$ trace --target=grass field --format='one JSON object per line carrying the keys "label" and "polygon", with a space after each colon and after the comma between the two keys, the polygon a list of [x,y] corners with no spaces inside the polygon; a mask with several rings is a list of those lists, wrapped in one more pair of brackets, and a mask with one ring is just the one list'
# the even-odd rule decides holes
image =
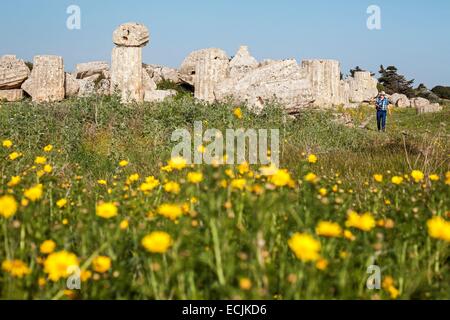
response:
{"label": "grass field", "polygon": [[[356,127],[350,128],[336,123],[331,111],[305,111],[295,118],[286,115],[275,104],[256,116],[242,106],[242,118],[236,117],[233,111],[236,106],[225,104],[202,105],[181,94],[175,101],[153,104],[123,106],[115,97],[76,99],[48,105],[35,105],[28,102],[2,104],[0,108],[0,171],[0,297],[4,299],[406,299],[450,299],[449,249],[450,237],[450,162],[450,106],[437,114],[416,115],[412,109],[394,110],[388,121],[388,133],[376,133],[374,120],[365,130],[357,127],[374,113],[369,107],[338,111],[352,117]],[[242,165],[186,166],[178,159],[170,159],[172,147],[171,134],[177,127],[192,130],[194,121],[203,121],[203,128],[279,128],[281,137],[281,169]],[[381,273],[381,289],[369,290],[366,285],[370,265],[379,266]],[[76,283],[77,270],[71,275],[68,268],[79,265],[81,290],[68,290],[65,282]]]}

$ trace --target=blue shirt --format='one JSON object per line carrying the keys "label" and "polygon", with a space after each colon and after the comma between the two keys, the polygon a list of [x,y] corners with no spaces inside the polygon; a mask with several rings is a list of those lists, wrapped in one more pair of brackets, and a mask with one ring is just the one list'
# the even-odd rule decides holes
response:
{"label": "blue shirt", "polygon": [[376,104],[377,110],[387,111],[389,105],[389,101],[385,96],[382,100],[379,96],[376,100]]}

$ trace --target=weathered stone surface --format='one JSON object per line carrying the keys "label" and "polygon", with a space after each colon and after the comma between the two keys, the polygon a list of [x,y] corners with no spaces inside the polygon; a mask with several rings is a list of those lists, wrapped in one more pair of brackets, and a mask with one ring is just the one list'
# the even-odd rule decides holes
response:
{"label": "weathered stone surface", "polygon": [[258,61],[251,55],[247,46],[241,46],[236,54],[230,62],[230,72],[229,70],[230,77],[238,77],[244,74],[249,71],[258,67]]}
{"label": "weathered stone surface", "polygon": [[23,99],[23,90],[21,89],[9,89],[7,90],[0,90],[0,101],[5,101],[12,102],[19,101]]}
{"label": "weathered stone surface", "polygon": [[228,78],[217,84],[214,91],[216,99],[222,101],[230,98],[236,103],[247,103],[257,110],[263,108],[266,102],[276,101],[281,103],[290,113],[295,113],[301,108],[308,106],[315,101],[312,93],[311,86],[302,69],[295,60],[286,60],[284,61],[274,61],[270,63],[251,70],[238,79],[232,78]]}
{"label": "weathered stone surface", "polygon": [[5,55],[0,57],[0,90],[9,89],[15,89],[20,88],[22,83],[29,77],[30,71],[23,60],[17,59],[15,55]]}
{"label": "weathered stone surface", "polygon": [[107,62],[101,61],[92,61],[94,62],[81,63],[76,65],[76,68],[75,75],[77,79],[82,79],[91,76],[95,74],[102,73],[106,71],[109,71],[109,65]]}
{"label": "weathered stone surface", "polygon": [[341,92],[344,86],[340,81],[340,65],[339,61],[333,60],[303,60],[302,64],[306,77],[310,81],[312,88],[312,93],[315,100],[314,105],[322,107],[328,107],[332,105],[338,105],[348,102],[342,100],[345,95],[345,92]]}
{"label": "weathered stone surface", "polygon": [[416,108],[420,108],[425,107],[429,105],[430,105],[430,101],[424,98],[418,97],[419,98],[414,98],[410,100],[411,104],[411,107]]}
{"label": "weathered stone surface", "polygon": [[33,69],[29,78],[22,85],[22,89],[28,93],[32,98],[32,102],[51,102],[64,100],[65,94],[65,75],[63,61],[62,57],[47,55],[40,56],[34,56]]}
{"label": "weathered stone surface", "polygon": [[79,82],[74,76],[69,73],[65,73],[65,97],[72,97],[77,95],[79,91],[80,87]]}
{"label": "weathered stone surface", "polygon": [[443,110],[443,107],[438,103],[432,103],[432,104],[421,106],[416,107],[417,113],[420,114],[428,113],[439,112]]}
{"label": "weathered stone surface", "polygon": [[113,43],[119,46],[134,47],[142,47],[146,45],[150,40],[149,30],[142,24],[132,22],[126,23],[121,25],[114,31],[113,36]]}
{"label": "weathered stone surface", "polygon": [[190,85],[194,85],[196,73],[197,62],[202,59],[206,56],[213,56],[219,60],[224,60],[229,59],[225,51],[221,49],[215,48],[211,48],[209,49],[204,49],[193,52],[186,57],[182,63],[180,68],[180,72],[182,80]]}
{"label": "weathered stone surface", "polygon": [[148,90],[150,91],[145,91],[144,100],[144,101],[149,102],[161,102],[170,97],[176,96],[177,92],[174,90]]}
{"label": "weathered stone surface", "polygon": [[407,108],[411,106],[411,105],[410,101],[406,95],[402,94],[394,93],[389,97],[389,101],[394,105],[400,108]]}
{"label": "weathered stone surface", "polygon": [[111,84],[110,79],[101,79],[98,83],[98,87],[97,85],[96,90],[97,94],[102,95],[110,95],[110,86]]}
{"label": "weathered stone surface", "polygon": [[354,77],[349,77],[346,81],[348,82],[350,89],[350,93],[349,98],[350,102],[354,102],[359,103],[364,102],[368,102],[372,100],[378,95],[378,91],[377,86],[378,81],[372,77],[370,72],[362,71],[354,73]]}
{"label": "weathered stone surface", "polygon": [[99,79],[101,75],[99,74],[95,74],[90,76],[83,79],[77,79],[79,86],[78,96],[81,97],[86,97],[94,95],[97,93],[96,86],[96,84]]}
{"label": "weathered stone surface", "polygon": [[217,84],[224,80],[228,76],[229,60],[226,55],[219,55],[213,50],[209,50],[204,52],[202,56],[197,61],[195,71],[194,86],[195,90],[194,94],[195,98],[208,102],[215,102],[215,97],[214,90]]}
{"label": "weathered stone surface", "polygon": [[138,102],[142,102],[144,97],[143,82],[142,52],[142,48],[138,47],[115,47],[112,52],[111,83],[111,87],[110,89],[112,93],[117,91],[121,95],[122,102],[127,103],[134,101]]}
{"label": "weathered stone surface", "polygon": [[146,71],[147,70],[143,70],[142,74],[143,76],[143,90],[146,91],[156,90],[157,89],[157,85],[155,82]]}
{"label": "weathered stone surface", "polygon": [[163,81],[170,81],[177,84],[183,81],[181,81],[180,73],[176,69],[158,65],[145,65],[144,69],[146,71],[156,84],[157,84]]}

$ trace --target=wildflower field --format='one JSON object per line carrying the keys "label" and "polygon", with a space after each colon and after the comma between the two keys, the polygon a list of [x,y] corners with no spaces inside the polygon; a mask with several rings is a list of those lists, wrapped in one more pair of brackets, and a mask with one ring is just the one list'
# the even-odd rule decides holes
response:
{"label": "wildflower field", "polygon": [[[341,112],[349,114],[357,125],[353,129],[334,122],[330,111],[306,111],[296,118],[285,115],[278,106],[269,107],[257,116],[245,108],[224,104],[203,105],[181,95],[175,101],[153,104],[123,106],[114,97],[81,99],[46,105],[34,105],[27,102],[0,105],[0,298],[5,299],[450,299],[450,167],[449,163],[450,107],[437,114],[417,115],[412,109],[395,110],[388,120],[389,133],[376,133],[372,123],[367,130],[356,127],[374,113],[367,107]],[[187,165],[182,158],[171,158],[171,133],[178,128],[192,129],[194,121],[203,121],[203,128],[280,128],[281,166],[220,165]],[[380,271],[380,288],[369,289],[366,282],[378,266]],[[80,289],[67,287],[76,280],[80,279]]]}

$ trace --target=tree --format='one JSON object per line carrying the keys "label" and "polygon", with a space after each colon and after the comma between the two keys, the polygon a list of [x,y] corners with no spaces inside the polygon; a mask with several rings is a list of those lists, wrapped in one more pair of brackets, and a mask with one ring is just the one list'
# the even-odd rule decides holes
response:
{"label": "tree", "polygon": [[407,95],[409,97],[414,97],[414,90],[412,86],[415,80],[408,80],[402,75],[398,73],[398,69],[394,66],[389,66],[386,68],[381,64],[379,72],[381,76],[379,79],[379,81],[383,86],[388,94],[399,93]]}
{"label": "tree", "polygon": [[442,99],[446,99],[450,100],[450,87],[448,86],[437,86],[430,90]]}

